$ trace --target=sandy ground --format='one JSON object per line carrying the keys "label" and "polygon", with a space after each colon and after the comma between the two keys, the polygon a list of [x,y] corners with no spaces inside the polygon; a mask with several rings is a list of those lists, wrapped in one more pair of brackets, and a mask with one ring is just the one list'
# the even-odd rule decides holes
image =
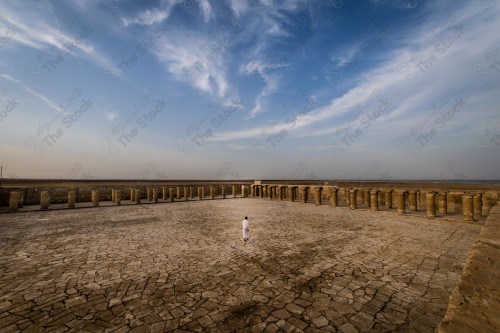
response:
{"label": "sandy ground", "polygon": [[[239,331],[264,332],[287,331],[370,332],[403,331],[434,332],[445,313],[449,294],[458,281],[470,247],[480,230],[480,225],[429,219],[418,216],[399,216],[389,212],[373,212],[307,204],[239,198],[86,209],[20,213],[0,216],[0,331],[73,331],[160,332],[174,330],[183,331]],[[241,222],[244,216],[250,217],[250,241],[246,246],[242,239]]]}

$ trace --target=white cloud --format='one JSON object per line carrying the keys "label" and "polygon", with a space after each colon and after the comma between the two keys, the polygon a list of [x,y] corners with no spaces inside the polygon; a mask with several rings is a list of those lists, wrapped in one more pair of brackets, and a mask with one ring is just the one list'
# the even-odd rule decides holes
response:
{"label": "white cloud", "polygon": [[161,23],[170,16],[171,6],[167,6],[165,10],[161,10],[157,8],[149,9],[142,11],[136,16],[130,19],[125,18],[121,18],[124,25],[126,27],[132,24],[145,25],[152,25],[156,23]]}

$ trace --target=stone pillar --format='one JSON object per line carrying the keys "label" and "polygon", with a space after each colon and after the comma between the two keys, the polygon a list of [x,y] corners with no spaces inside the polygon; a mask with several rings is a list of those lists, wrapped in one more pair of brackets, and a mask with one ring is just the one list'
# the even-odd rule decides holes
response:
{"label": "stone pillar", "polygon": [[19,202],[21,198],[21,193],[19,192],[10,192],[9,201],[9,211],[11,212],[15,212],[18,210]]}
{"label": "stone pillar", "polygon": [[482,199],[483,206],[482,207],[482,211],[484,215],[484,216],[488,216],[491,209],[491,205],[490,201],[485,195],[484,200]]}
{"label": "stone pillar", "polygon": [[189,189],[189,195],[190,199],[194,199],[194,191],[192,186],[190,186]]}
{"label": "stone pillar", "polygon": [[133,202],[135,201],[135,189],[130,189],[130,201]]}
{"label": "stone pillar", "polygon": [[236,186],[234,185],[232,185],[232,192],[233,198],[236,198]]}
{"label": "stone pillar", "polygon": [[405,213],[405,192],[403,191],[399,191],[401,192],[396,192],[397,208],[397,213],[400,215],[404,215]]}
{"label": "stone pillar", "polygon": [[317,206],[321,205],[321,199],[322,191],[322,187],[316,187],[315,190],[315,205]]}
{"label": "stone pillar", "polygon": [[264,197],[264,193],[263,188],[262,186],[258,186],[258,193],[260,198],[263,199]]}
{"label": "stone pillar", "polygon": [[364,203],[367,207],[370,207],[370,190],[366,189],[363,191]]}
{"label": "stone pillar", "polygon": [[466,221],[470,222],[474,221],[473,199],[473,196],[467,194],[462,196],[463,208],[463,219]]}
{"label": "stone pillar", "polygon": [[121,205],[121,189],[116,189],[115,192],[115,201],[114,201],[116,205]]}
{"label": "stone pillar", "polygon": [[247,194],[246,193],[246,187],[245,185],[241,185],[241,196],[244,198],[246,198]]}
{"label": "stone pillar", "polygon": [[255,198],[255,185],[251,185],[250,188],[250,196],[253,198]]}
{"label": "stone pillar", "polygon": [[91,195],[92,201],[92,205],[93,207],[97,207],[99,206],[100,198],[100,194],[99,190],[92,190]]}
{"label": "stone pillar", "polygon": [[373,188],[370,192],[370,203],[371,211],[378,211],[379,209],[378,194],[378,190],[374,190]]}
{"label": "stone pillar", "polygon": [[72,208],[71,209],[75,208],[76,196],[76,191],[74,190],[69,190],[68,193],[68,208]]}
{"label": "stone pillar", "polygon": [[140,204],[141,200],[141,189],[135,189],[134,194],[134,199],[135,204]]}
{"label": "stone pillar", "polygon": [[274,198],[274,194],[273,189],[274,186],[269,186],[268,189],[268,195],[269,199],[273,200],[272,199]]}
{"label": "stone pillar", "polygon": [[440,214],[447,214],[447,194],[445,193],[438,193],[438,209]]}
{"label": "stone pillar", "polygon": [[147,199],[148,201],[152,201],[153,197],[153,192],[152,188],[148,188],[146,189],[147,193]]}
{"label": "stone pillar", "polygon": [[188,188],[189,187],[185,186],[183,188],[184,201],[188,201],[189,197]]}
{"label": "stone pillar", "polygon": [[284,200],[284,188],[283,186],[279,186],[279,200],[282,201]]}
{"label": "stone pillar", "polygon": [[295,200],[295,187],[293,186],[288,186],[289,194],[289,198],[290,202],[294,202]]}
{"label": "stone pillar", "polygon": [[115,190],[113,187],[111,190],[111,201],[114,202],[115,202]]}
{"label": "stone pillar", "polygon": [[308,201],[308,193],[309,187],[307,186],[304,186],[300,187],[300,189],[302,200],[303,203],[307,203]]}
{"label": "stone pillar", "polygon": [[49,191],[42,191],[40,195],[41,198],[40,201],[41,210],[45,210],[49,208],[50,204],[51,198]]}
{"label": "stone pillar", "polygon": [[387,190],[385,193],[385,205],[387,209],[392,209],[392,190]]}
{"label": "stone pillar", "polygon": [[152,190],[152,199],[154,203],[158,203],[159,193],[158,194],[158,190],[155,186]]}
{"label": "stone pillar", "polygon": [[222,199],[225,199],[226,197],[225,187],[227,186],[223,185],[221,187],[221,193]]}
{"label": "stone pillar", "polygon": [[474,213],[474,217],[478,218],[482,216],[482,205],[483,207],[482,198],[482,194],[478,193],[479,194],[474,194],[473,199],[473,205]]}
{"label": "stone pillar", "polygon": [[358,190],[355,189],[351,189],[350,192],[350,209],[356,209],[357,205],[356,194]]}
{"label": "stone pillar", "polygon": [[417,211],[417,195],[416,191],[412,190],[408,192],[409,210],[412,211]]}
{"label": "stone pillar", "polygon": [[212,201],[215,197],[215,188],[214,186],[210,186],[210,199],[212,199]]}
{"label": "stone pillar", "polygon": [[176,198],[179,199],[181,198],[181,189],[178,185],[176,188]]}
{"label": "stone pillar", "polygon": [[200,186],[198,188],[198,198],[199,200],[203,200],[204,193],[203,192],[203,188],[204,187]]}
{"label": "stone pillar", "polygon": [[436,215],[435,197],[435,193],[431,192],[430,193],[426,193],[426,209],[427,217],[432,218],[434,218]]}
{"label": "stone pillar", "polygon": [[338,205],[338,188],[330,188],[330,201],[331,207],[336,208]]}
{"label": "stone pillar", "polygon": [[170,187],[169,190],[169,196],[170,202],[174,202],[175,195],[174,190],[174,188]]}

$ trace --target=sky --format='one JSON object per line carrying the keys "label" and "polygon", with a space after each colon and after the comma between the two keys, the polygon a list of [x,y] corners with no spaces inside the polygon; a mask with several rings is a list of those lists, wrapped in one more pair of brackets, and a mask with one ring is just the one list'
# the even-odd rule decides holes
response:
{"label": "sky", "polygon": [[500,179],[500,0],[439,1],[405,0],[87,0],[83,1],[25,0],[0,2],[0,159],[4,178],[131,179],[240,179],[465,180]]}

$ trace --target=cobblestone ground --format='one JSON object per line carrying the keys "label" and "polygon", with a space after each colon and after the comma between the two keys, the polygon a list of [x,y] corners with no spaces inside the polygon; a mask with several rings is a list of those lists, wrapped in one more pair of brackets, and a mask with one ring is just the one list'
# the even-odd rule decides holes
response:
{"label": "cobblestone ground", "polygon": [[[71,210],[20,213],[0,216],[0,332],[74,331],[105,332],[221,331],[262,332],[290,331],[323,332],[434,332],[445,313],[449,294],[459,279],[469,248],[480,230],[479,225],[433,220],[415,216],[400,216],[387,212],[351,211],[346,208],[317,207],[312,204],[270,202],[250,198],[194,202],[185,202]],[[246,214],[250,219],[250,243],[243,245],[240,222]]]}

